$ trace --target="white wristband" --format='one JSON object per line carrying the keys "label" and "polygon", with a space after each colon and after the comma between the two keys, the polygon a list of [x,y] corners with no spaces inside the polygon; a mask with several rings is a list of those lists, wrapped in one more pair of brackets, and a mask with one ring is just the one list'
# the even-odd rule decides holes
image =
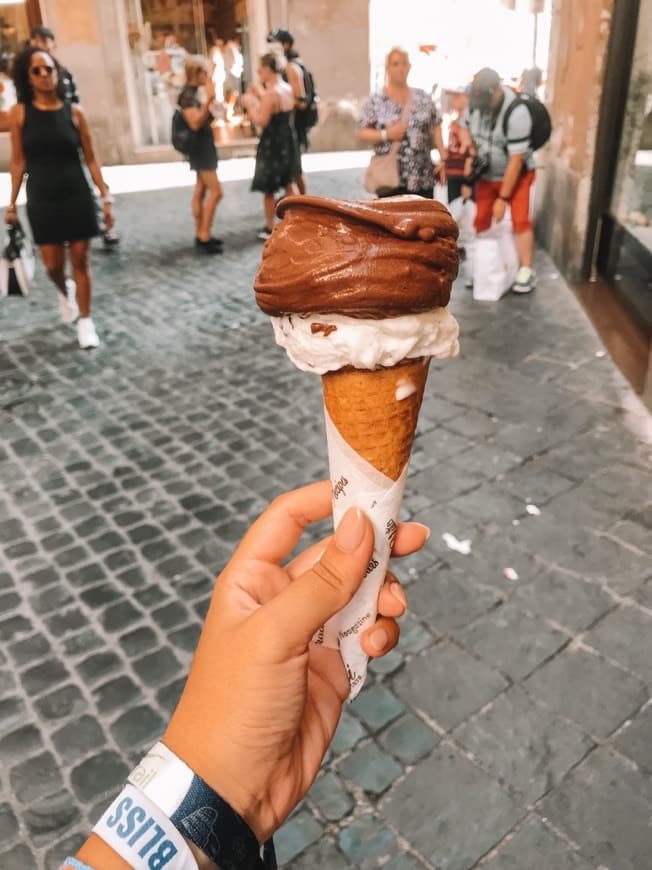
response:
{"label": "white wristband", "polygon": [[381,131],[381,135],[382,143],[385,144],[388,142],[388,136],[387,131],[385,128],[381,128],[380,133]]}
{"label": "white wristband", "polygon": [[103,840],[135,870],[198,870],[198,866],[186,842],[169,818],[138,789],[128,783],[95,825],[93,832]]}

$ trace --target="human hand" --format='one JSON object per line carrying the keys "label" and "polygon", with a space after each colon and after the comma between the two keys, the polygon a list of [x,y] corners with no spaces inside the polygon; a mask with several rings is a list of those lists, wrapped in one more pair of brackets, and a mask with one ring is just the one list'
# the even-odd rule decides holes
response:
{"label": "human hand", "polygon": [[402,121],[398,121],[386,128],[387,136],[389,141],[402,141],[407,132],[407,124]]}
{"label": "human hand", "polygon": [[461,187],[461,194],[464,201],[471,199],[473,191],[471,186],[463,184]]}
{"label": "human hand", "polygon": [[112,203],[108,202],[103,202],[103,221],[105,230],[109,230],[114,226],[115,220]]}
{"label": "human hand", "polygon": [[442,161],[435,166],[433,172],[434,176],[439,183],[444,184],[446,183],[446,167],[444,162]]}
{"label": "human hand", "polygon": [[4,220],[6,224],[12,225],[17,223],[18,219],[17,212],[15,206],[8,206],[6,210]]}
{"label": "human hand", "polygon": [[214,101],[216,96],[216,91],[215,82],[210,78],[207,84],[206,84],[204,92],[206,101],[210,103]]}
{"label": "human hand", "polygon": [[503,199],[497,198],[494,202],[492,210],[493,219],[498,223],[503,220],[506,212],[507,203]]}
{"label": "human hand", "polygon": [[[288,493],[275,500],[249,530],[217,582],[187,684],[162,741],[212,787],[244,818],[262,843],[280,826],[311,786],[334,733],[350,686],[339,651],[310,643],[315,631],[349,601],[362,582],[374,547],[371,522],[357,509],[347,511],[334,536],[314,545],[281,567],[281,562],[294,550],[305,527],[331,514],[331,487],[327,480]],[[380,614],[374,626],[361,635],[362,649],[373,658],[387,653],[397,644],[399,632],[395,619],[406,611],[405,594],[394,576],[389,572],[377,602]],[[400,523],[392,553],[403,556],[422,548],[429,530],[417,523]]]}

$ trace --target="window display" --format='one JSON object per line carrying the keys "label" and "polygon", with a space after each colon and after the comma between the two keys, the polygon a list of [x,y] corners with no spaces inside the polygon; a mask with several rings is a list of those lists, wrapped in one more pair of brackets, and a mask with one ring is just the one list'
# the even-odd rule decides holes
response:
{"label": "window display", "polygon": [[179,93],[184,83],[184,68],[186,56],[193,54],[206,55],[211,59],[219,106],[213,126],[217,142],[247,137],[252,134],[250,125],[243,116],[240,98],[245,84],[243,78],[249,65],[246,59],[246,0],[214,0],[207,2],[200,0],[126,0],[129,42],[137,103],[140,145],[160,145],[170,143],[171,121]]}

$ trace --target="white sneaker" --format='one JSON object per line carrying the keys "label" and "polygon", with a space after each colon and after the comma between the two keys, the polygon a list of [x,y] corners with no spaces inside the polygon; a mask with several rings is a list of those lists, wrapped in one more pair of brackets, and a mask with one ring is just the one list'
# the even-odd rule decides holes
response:
{"label": "white sneaker", "polygon": [[89,316],[78,320],[77,326],[78,340],[80,348],[85,349],[97,347],[100,342],[92,320]]}
{"label": "white sneaker", "polygon": [[60,291],[58,294],[60,315],[63,322],[67,324],[73,323],[79,317],[79,311],[76,296],[76,283],[71,279],[66,279],[66,293],[65,297]]}
{"label": "white sneaker", "polygon": [[536,278],[533,270],[529,267],[524,266],[519,269],[514,283],[512,286],[512,291],[519,293],[528,293],[533,291],[536,286]]}

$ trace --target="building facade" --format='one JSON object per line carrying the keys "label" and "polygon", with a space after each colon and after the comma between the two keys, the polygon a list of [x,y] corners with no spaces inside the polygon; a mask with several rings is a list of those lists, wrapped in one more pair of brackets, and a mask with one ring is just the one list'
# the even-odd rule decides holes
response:
{"label": "building facade", "polygon": [[[54,30],[57,41],[57,56],[75,75],[102,161],[105,165],[179,159],[169,143],[171,121],[176,96],[183,80],[183,61],[186,53],[210,53],[207,35],[213,32],[224,41],[235,38],[243,54],[242,87],[255,77],[257,58],[269,48],[265,38],[273,27],[290,26],[302,51],[310,60],[326,116],[330,104],[345,94],[355,98],[368,94],[369,71],[368,0],[335,0],[326,4],[313,0],[158,0],[25,0],[0,7],[0,35],[5,34],[0,52],[4,59],[5,104],[0,103],[0,168],[7,168],[9,153],[6,111],[12,103],[11,83],[6,73],[16,52],[25,44],[33,27],[42,24]],[[237,113],[230,118],[217,119],[217,141],[237,147],[240,142],[251,145],[253,132],[245,117]],[[326,133],[316,147],[330,148],[338,144]],[[352,128],[340,147],[356,146]],[[329,46],[339,46],[337,64]]]}

